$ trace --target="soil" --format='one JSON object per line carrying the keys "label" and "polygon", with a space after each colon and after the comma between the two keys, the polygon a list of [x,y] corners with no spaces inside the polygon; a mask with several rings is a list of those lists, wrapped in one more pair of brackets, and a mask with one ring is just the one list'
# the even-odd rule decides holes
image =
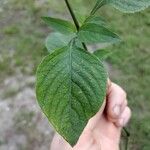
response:
{"label": "soil", "polygon": [[19,75],[10,77],[5,80],[4,80],[2,84],[0,84],[0,135],[0,150],[48,150],[54,132],[53,131],[50,125],[45,117],[42,113],[36,101],[34,86],[35,78],[32,76],[26,76],[26,77],[21,74]]}

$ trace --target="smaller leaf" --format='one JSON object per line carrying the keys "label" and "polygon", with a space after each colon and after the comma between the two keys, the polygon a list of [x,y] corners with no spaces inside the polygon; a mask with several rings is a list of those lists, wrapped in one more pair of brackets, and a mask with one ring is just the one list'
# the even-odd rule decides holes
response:
{"label": "smaller leaf", "polygon": [[48,17],[42,17],[42,18],[46,24],[50,26],[55,30],[59,32],[64,34],[68,34],[76,32],[75,26],[70,22],[68,21],[56,18]]}
{"label": "smaller leaf", "polygon": [[76,17],[80,25],[82,25],[86,18],[86,17],[85,13],[84,15],[82,14],[78,11],[74,11]]}
{"label": "smaller leaf", "polygon": [[96,50],[93,54],[101,60],[103,60],[107,58],[111,53],[109,50],[103,49],[98,49],[100,50]]}
{"label": "smaller leaf", "polygon": [[107,4],[109,4],[116,8],[117,9],[123,12],[128,13],[132,13],[140,11],[146,9],[144,8],[148,8],[150,5],[150,0],[105,0]]}
{"label": "smaller leaf", "polygon": [[84,42],[88,44],[99,43],[113,43],[120,42],[120,40],[119,36],[112,32],[106,28],[104,26],[91,23],[85,23],[80,29],[78,33],[78,37],[82,43],[83,42]]}
{"label": "smaller leaf", "polygon": [[97,0],[97,1],[91,13],[92,15],[96,13],[98,9],[104,5],[109,4],[115,8],[125,13],[132,13],[140,11],[145,9],[149,7],[150,5],[150,0]]}
{"label": "smaller leaf", "polygon": [[49,52],[53,52],[54,50],[59,49],[65,46],[67,46],[67,45],[75,35],[76,34],[72,34],[66,35],[56,32],[52,33],[50,33],[50,34],[47,38],[45,43],[46,47],[47,48]]}
{"label": "smaller leaf", "polygon": [[138,12],[147,8],[150,6],[150,0],[97,0],[97,2],[94,7],[91,13],[92,15],[96,13],[99,8],[106,4],[110,4],[111,5],[115,8],[125,13],[131,13]]}
{"label": "smaller leaf", "polygon": [[105,27],[106,23],[105,19],[101,18],[103,17],[93,15],[91,16],[89,16],[85,21],[85,23],[91,23],[99,25],[104,25]]}

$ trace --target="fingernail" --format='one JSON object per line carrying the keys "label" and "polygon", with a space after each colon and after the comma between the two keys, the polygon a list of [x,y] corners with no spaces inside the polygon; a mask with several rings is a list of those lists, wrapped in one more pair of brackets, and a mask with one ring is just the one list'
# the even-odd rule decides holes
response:
{"label": "fingernail", "polygon": [[120,126],[124,126],[124,119],[122,118],[120,119],[119,120],[119,124]]}
{"label": "fingernail", "polygon": [[121,109],[119,105],[116,105],[113,109],[114,114],[117,116],[119,116],[121,112]]}

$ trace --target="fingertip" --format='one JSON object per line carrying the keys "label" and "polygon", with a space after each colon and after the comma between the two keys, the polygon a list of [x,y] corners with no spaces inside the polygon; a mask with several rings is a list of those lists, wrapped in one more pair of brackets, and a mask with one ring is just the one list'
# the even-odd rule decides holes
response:
{"label": "fingertip", "polygon": [[132,113],[130,108],[129,107],[125,108],[127,109],[127,113],[125,118],[124,121],[124,126],[126,126],[130,120]]}
{"label": "fingertip", "polygon": [[119,119],[115,122],[116,126],[121,127],[122,127],[126,126],[129,121],[131,117],[131,109],[128,107],[126,107],[124,111],[121,115]]}
{"label": "fingertip", "polygon": [[127,104],[126,95],[126,93],[121,87],[114,83],[111,83],[111,87],[109,89],[109,94],[107,96],[107,115],[110,121],[111,120],[118,119],[121,114],[124,110]]}

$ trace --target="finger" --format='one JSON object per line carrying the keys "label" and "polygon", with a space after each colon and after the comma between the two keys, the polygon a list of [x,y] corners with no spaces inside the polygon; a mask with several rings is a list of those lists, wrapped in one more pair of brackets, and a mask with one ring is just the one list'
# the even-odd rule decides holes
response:
{"label": "finger", "polygon": [[106,104],[107,103],[106,107],[107,115],[108,119],[113,120],[114,120],[118,119],[120,115],[124,110],[127,105],[126,94],[124,90],[119,86],[114,83],[111,83],[111,85],[108,90],[107,100]]}
{"label": "finger", "polygon": [[121,127],[125,126],[127,124],[131,117],[131,111],[129,107],[126,107],[124,111],[122,113],[120,117],[116,122],[116,124],[115,122],[116,126]]}
{"label": "finger", "polygon": [[109,92],[110,87],[111,88],[112,83],[110,79],[108,77],[107,82],[107,95]]}
{"label": "finger", "polygon": [[[95,116],[90,119],[86,127],[87,129],[92,130],[94,129],[96,124],[98,123],[101,118],[102,114],[103,113],[106,106],[106,99],[104,99],[104,101],[98,112],[97,112]],[[108,77],[107,84],[107,92],[108,90],[111,86],[111,81]]]}
{"label": "finger", "polygon": [[106,104],[106,99],[105,99],[101,107],[98,112],[97,112],[95,116],[94,116],[89,120],[87,125],[86,125],[85,129],[90,130],[92,131],[100,120],[102,116],[102,114],[105,108]]}

